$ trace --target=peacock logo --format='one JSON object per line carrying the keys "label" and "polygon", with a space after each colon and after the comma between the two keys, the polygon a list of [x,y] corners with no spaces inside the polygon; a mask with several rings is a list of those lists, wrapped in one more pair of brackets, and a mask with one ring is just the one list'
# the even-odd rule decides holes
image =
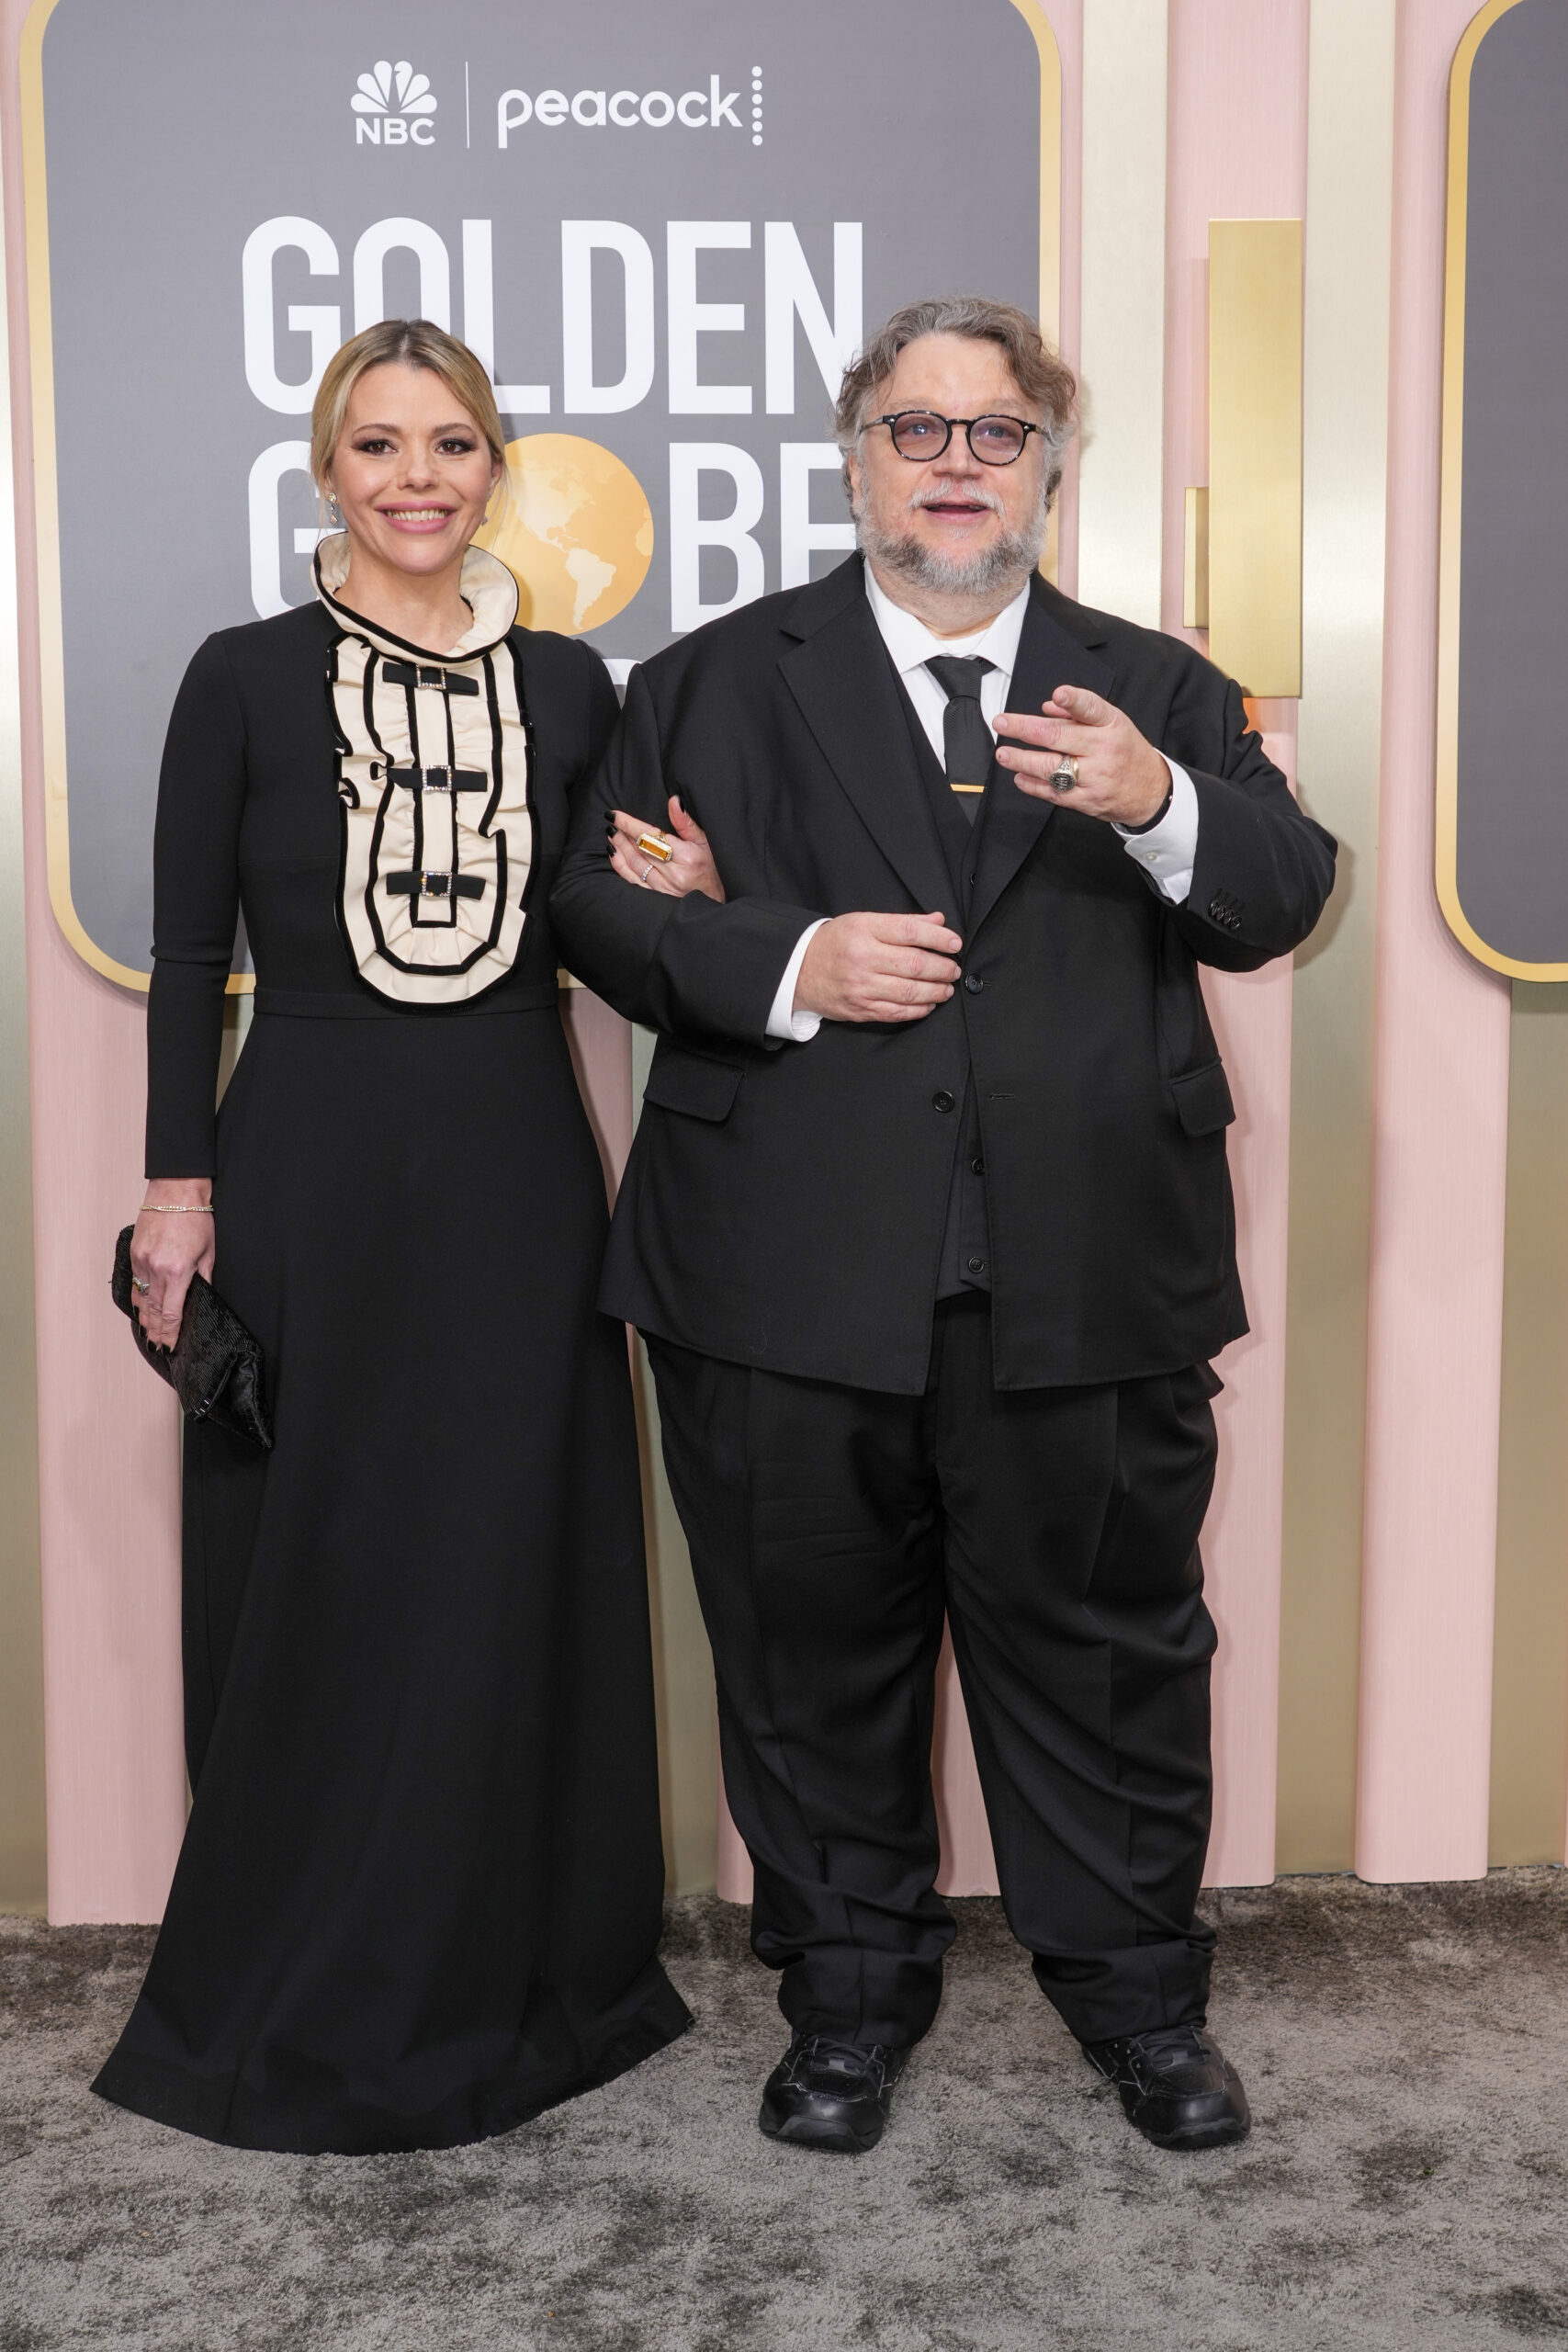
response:
{"label": "peacock logo", "polygon": [[434,143],[436,103],[427,76],[414,72],[408,61],[378,61],[371,71],[360,74],[351,105],[356,116],[356,142],[389,146],[413,143],[424,146]]}

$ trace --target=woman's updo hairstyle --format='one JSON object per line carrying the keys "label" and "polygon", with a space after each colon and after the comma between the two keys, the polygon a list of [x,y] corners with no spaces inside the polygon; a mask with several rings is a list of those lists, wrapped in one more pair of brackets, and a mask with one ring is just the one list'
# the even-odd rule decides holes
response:
{"label": "woman's updo hairstyle", "polygon": [[328,470],[341,437],[353,389],[364,372],[387,363],[426,368],[440,379],[483,434],[492,457],[502,470],[499,486],[504,494],[506,483],[506,453],[500,416],[488,372],[467,345],[427,320],[387,320],[364,330],[340,347],[326,367],[312,405],[310,468],[319,492],[325,500]]}

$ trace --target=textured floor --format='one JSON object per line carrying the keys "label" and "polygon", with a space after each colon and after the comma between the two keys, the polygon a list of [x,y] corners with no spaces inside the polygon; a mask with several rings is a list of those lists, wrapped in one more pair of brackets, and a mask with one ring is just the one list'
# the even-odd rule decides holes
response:
{"label": "textured floor", "polygon": [[496,2143],[434,2157],[303,2160],[220,2151],[101,2105],[85,2088],[128,2006],[151,1939],[145,1931],[0,1924],[0,2352],[1017,2352],[1314,2351],[1367,2346],[1427,2352],[1568,2342],[1568,1872],[1498,1872],[1482,1885],[1392,1890],[1324,1878],[1210,1899],[1223,1931],[1215,2028],[1245,2072],[1258,2122],[1244,2150],[1176,2159],[1136,2141],[1038,1996],[992,1902],[964,1902],[944,2010],[901,2086],[893,2130],[873,2157],[833,2160],[773,2147],[754,2129],[757,2089],[782,2041],[770,1982],[745,1951],[742,1915],[707,1899],[672,1905],[667,1958],[698,2018],[694,2033],[630,2076]]}

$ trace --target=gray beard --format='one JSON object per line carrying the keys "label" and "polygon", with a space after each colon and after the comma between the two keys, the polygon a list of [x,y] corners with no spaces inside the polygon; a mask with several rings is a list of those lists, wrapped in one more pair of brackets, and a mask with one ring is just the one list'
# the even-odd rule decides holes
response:
{"label": "gray beard", "polygon": [[913,536],[883,531],[870,517],[863,499],[852,508],[859,549],[880,567],[932,594],[983,597],[1010,587],[1016,594],[1036,569],[1045,542],[1050,500],[1043,489],[1037,513],[1021,531],[1004,534],[981,553],[960,559],[937,554]]}

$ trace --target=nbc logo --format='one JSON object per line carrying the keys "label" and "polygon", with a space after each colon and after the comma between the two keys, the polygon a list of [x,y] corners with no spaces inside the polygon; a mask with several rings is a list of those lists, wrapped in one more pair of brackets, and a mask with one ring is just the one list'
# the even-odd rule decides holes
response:
{"label": "nbc logo", "polygon": [[431,145],[434,141],[436,98],[431,94],[428,76],[414,73],[408,61],[379,61],[371,72],[361,74],[351,104],[356,117],[356,143]]}

